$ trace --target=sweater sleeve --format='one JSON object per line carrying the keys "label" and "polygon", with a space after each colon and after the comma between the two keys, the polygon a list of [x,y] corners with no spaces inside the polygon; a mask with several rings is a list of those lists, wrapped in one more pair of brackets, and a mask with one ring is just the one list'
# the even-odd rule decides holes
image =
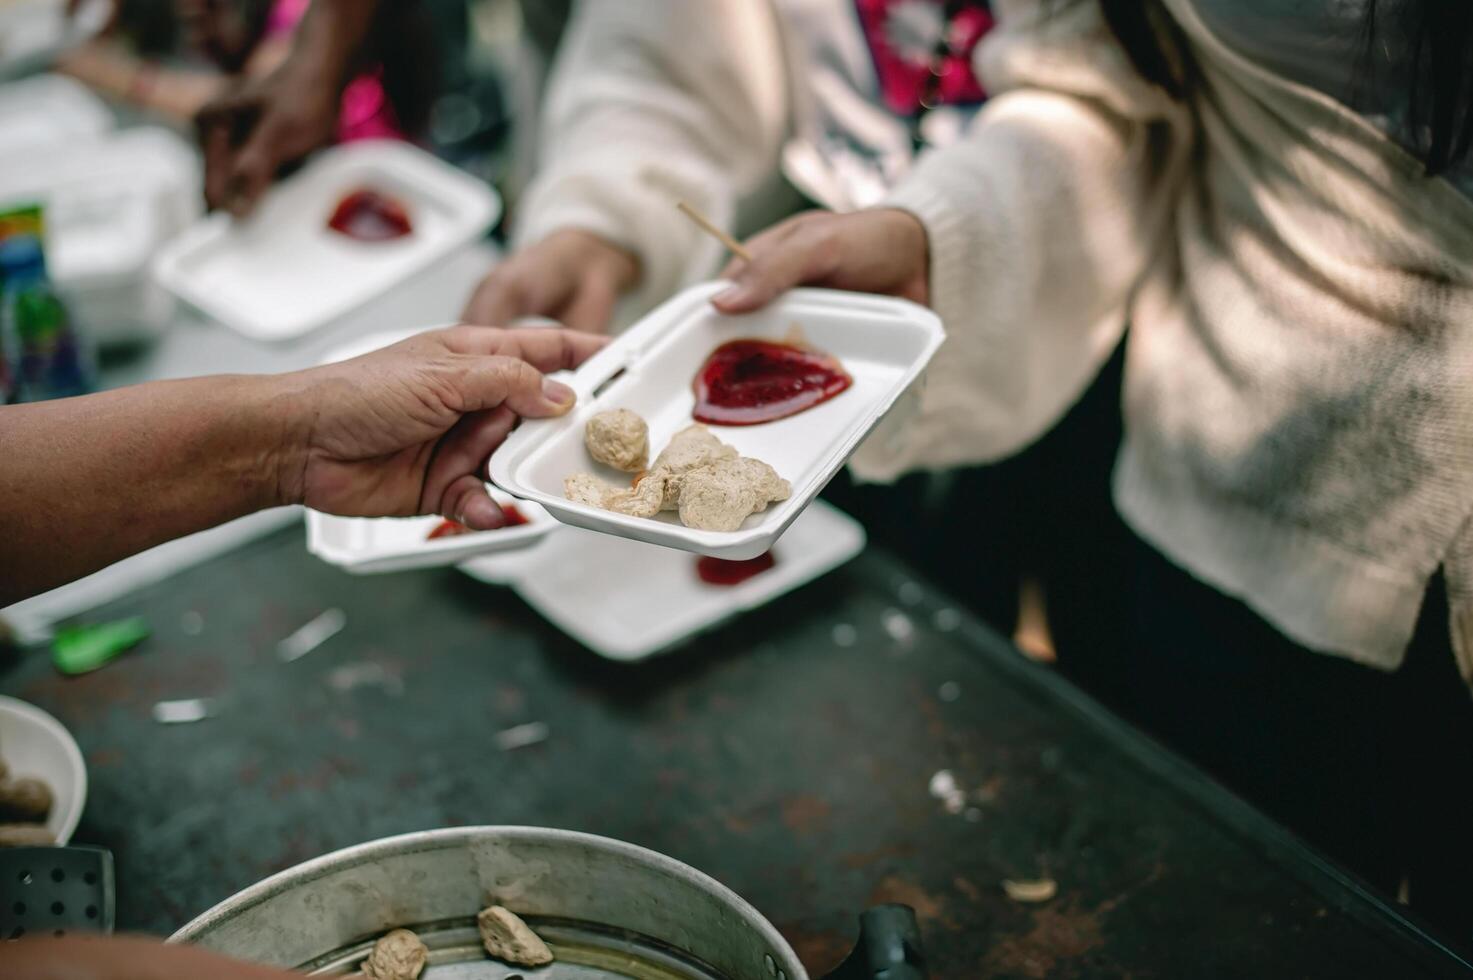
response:
{"label": "sweater sleeve", "polygon": [[526,191],[515,220],[513,244],[530,244],[561,228],[592,230],[638,255],[642,272],[636,303],[642,310],[693,281],[713,274],[722,255],[721,248],[675,210],[676,201],[686,199],[724,227],[730,227],[739,201],[759,187],[777,167],[788,118],[784,47],[769,3],[750,0],[579,0],[553,68],[544,113],[538,177]]}
{"label": "sweater sleeve", "polygon": [[877,480],[892,479],[909,469],[987,462],[1017,451],[1051,427],[1082,393],[1122,337],[1132,292],[1160,248],[1186,124],[1181,107],[1139,77],[1107,29],[1095,0],[998,0],[999,26],[980,46],[978,70],[993,96],[960,143],[925,156],[885,203],[917,215],[928,231],[931,303],[945,324],[949,337],[925,377],[861,449],[852,463],[858,476]]}

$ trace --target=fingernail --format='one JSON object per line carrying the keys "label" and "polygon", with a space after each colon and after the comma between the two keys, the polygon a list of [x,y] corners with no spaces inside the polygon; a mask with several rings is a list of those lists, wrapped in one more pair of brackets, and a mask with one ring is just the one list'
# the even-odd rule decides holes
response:
{"label": "fingernail", "polygon": [[544,396],[549,400],[560,405],[568,405],[573,403],[576,397],[575,392],[569,387],[557,381],[545,378],[543,386]]}
{"label": "fingernail", "polygon": [[712,302],[721,305],[731,305],[739,303],[745,295],[746,291],[744,287],[740,286],[733,286],[727,288],[716,294],[712,298]]}

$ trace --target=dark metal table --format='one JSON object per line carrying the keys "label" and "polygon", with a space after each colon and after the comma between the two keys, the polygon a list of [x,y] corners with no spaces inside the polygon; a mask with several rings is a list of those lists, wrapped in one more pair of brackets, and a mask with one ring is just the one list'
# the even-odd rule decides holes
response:
{"label": "dark metal table", "polygon": [[[1464,965],[1243,805],[1110,717],[1050,672],[1031,664],[880,550],[674,655],[632,668],[605,663],[554,631],[509,592],[479,585],[449,570],[354,579],[310,558],[292,529],[98,611],[93,618],[146,614],[156,633],[142,648],[91,676],[63,679],[38,655],[0,674],[0,690],[44,706],[72,728],[88,760],[92,794],[76,841],[112,847],[118,859],[120,928],[164,933],[258,878],[337,847],[409,830],[480,823],[549,825],[600,833],[655,848],[715,875],[751,901],[780,928],[815,974],[836,963],[850,941],[856,913],[869,902],[904,901],[918,909],[938,980],[996,977],[1406,977],[1463,975]],[[329,607],[346,611],[346,629],[300,661],[279,663],[276,642]],[[219,714],[195,725],[162,726],[150,718],[156,700],[216,697]],[[1058,881],[1058,897],[1037,906],[1010,901],[1000,882],[1042,877]],[[547,723],[550,737],[530,747],[498,750],[494,733],[533,720]]]}

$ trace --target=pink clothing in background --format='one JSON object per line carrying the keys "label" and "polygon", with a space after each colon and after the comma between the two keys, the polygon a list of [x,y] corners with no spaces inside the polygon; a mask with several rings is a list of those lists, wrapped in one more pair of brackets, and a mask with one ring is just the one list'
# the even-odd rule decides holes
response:
{"label": "pink clothing in background", "polygon": [[[398,124],[382,82],[382,67],[376,65],[349,81],[342,95],[335,137],[340,143],[369,139],[407,139]],[[308,9],[310,0],[276,0],[268,16],[263,38],[287,37],[293,33]]]}
{"label": "pink clothing in background", "polygon": [[943,104],[969,106],[982,102],[987,96],[971,65],[972,55],[978,41],[995,25],[989,4],[983,0],[948,4],[939,0],[856,0],[856,9],[874,60],[877,77],[885,104],[898,115],[907,118],[927,108],[921,104],[936,70],[936,96]]}

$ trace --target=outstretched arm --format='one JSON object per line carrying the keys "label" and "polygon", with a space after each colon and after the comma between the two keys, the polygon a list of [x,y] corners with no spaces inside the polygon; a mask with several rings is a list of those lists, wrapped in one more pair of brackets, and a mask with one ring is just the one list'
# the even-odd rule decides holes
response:
{"label": "outstretched arm", "polygon": [[399,516],[439,512],[477,529],[499,528],[504,518],[483,487],[484,462],[520,418],[564,414],[574,402],[572,390],[542,377],[544,372],[574,367],[603,345],[601,338],[565,331],[459,327],[431,332],[350,361],[278,376],[226,376],[154,383],[77,398],[0,409],[0,606],[58,585],[149,547],[263,508],[294,502],[348,516]]}
{"label": "outstretched arm", "polygon": [[186,946],[169,946],[141,937],[68,936],[60,939],[21,940],[6,945],[7,975],[34,980],[234,980],[288,980],[301,975],[221,957],[207,951]]}
{"label": "outstretched arm", "polygon": [[215,98],[200,111],[196,120],[204,156],[206,200],[209,206],[243,214],[251,210],[284,165],[292,163],[331,140],[337,121],[340,97],[376,21],[395,0],[313,0],[294,35],[291,51],[280,65],[264,76],[243,79],[239,85]]}

